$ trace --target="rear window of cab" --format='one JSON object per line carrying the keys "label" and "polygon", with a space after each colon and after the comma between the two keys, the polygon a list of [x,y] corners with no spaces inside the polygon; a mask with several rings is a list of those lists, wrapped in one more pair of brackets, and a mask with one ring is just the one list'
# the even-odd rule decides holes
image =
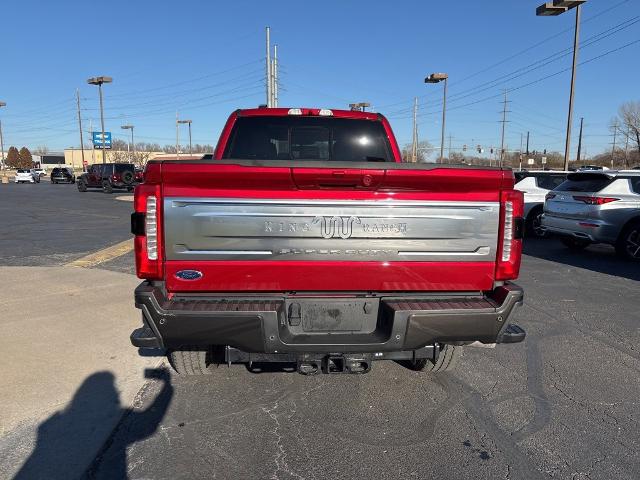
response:
{"label": "rear window of cab", "polygon": [[348,162],[392,162],[393,158],[387,136],[382,123],[378,121],[324,117],[299,116],[266,116],[254,117],[238,117],[232,131],[230,141],[223,155],[225,159],[310,161],[314,160]]}

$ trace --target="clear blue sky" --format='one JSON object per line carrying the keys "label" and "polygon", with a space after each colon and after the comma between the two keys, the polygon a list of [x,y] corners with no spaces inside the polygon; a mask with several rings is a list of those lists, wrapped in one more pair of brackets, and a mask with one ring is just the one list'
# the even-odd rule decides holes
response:
{"label": "clear blue sky", "polygon": [[[281,68],[280,105],[345,108],[350,101],[367,101],[390,118],[401,145],[411,140],[411,108],[414,96],[420,96],[419,136],[439,146],[441,85],[424,85],[424,75],[437,71],[450,73],[447,133],[453,135],[453,146],[481,144],[486,147],[499,145],[502,89],[511,88],[507,137],[509,148],[519,148],[521,132],[531,131],[531,149],[563,150],[570,72],[555,73],[570,67],[574,14],[553,17],[535,17],[535,7],[543,0],[373,1],[257,1],[239,0],[220,2],[185,0],[178,2],[140,0],[91,2],[70,0],[62,2],[25,0],[3,4],[0,49],[0,99],[9,105],[0,110],[7,145],[47,146],[54,151],[79,144],[73,94],[80,88],[83,121],[99,125],[97,88],[85,84],[88,76],[111,75],[115,83],[105,86],[106,128],[126,140],[123,123],[135,124],[137,140],[171,144],[175,142],[175,112],[193,120],[194,143],[215,143],[229,111],[264,103],[264,26],[271,26],[273,43],[278,43]],[[622,101],[640,99],[640,0],[589,0],[583,9],[581,62],[605,55],[579,67],[575,110],[576,126],[581,116],[585,117],[585,143],[589,156],[607,148],[611,138],[607,127]]]}

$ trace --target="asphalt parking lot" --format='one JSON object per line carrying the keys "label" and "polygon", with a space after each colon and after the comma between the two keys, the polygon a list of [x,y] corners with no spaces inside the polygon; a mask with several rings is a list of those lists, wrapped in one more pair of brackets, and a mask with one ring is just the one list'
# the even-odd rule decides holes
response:
{"label": "asphalt parking lot", "polygon": [[[527,241],[519,283],[525,288],[526,300],[513,321],[527,329],[526,343],[488,348],[467,348],[456,373],[434,376],[410,371],[393,362],[379,362],[367,376],[306,376],[270,369],[250,371],[243,366],[219,367],[209,376],[197,378],[176,377],[156,368],[140,386],[131,408],[119,410],[110,397],[97,396],[64,416],[48,416],[64,431],[65,423],[83,422],[85,410],[113,411],[122,417],[85,469],[87,478],[272,478],[279,479],[362,478],[385,478],[640,479],[640,327],[640,267],[617,259],[611,248],[594,246],[583,252],[569,252],[554,239]],[[99,191],[80,194],[74,185],[0,185],[0,269],[12,266],[59,267],[128,239],[130,203]],[[131,275],[133,258],[130,252],[89,267],[95,270]],[[65,463],[82,445],[60,450],[56,462]],[[39,452],[26,452],[27,463]]]}

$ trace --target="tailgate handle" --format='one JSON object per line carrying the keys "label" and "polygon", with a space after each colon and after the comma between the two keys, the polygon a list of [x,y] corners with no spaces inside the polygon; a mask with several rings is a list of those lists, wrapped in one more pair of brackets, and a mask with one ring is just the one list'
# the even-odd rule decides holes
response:
{"label": "tailgate handle", "polygon": [[299,303],[290,303],[288,310],[288,321],[291,326],[299,326],[301,322],[301,307]]}

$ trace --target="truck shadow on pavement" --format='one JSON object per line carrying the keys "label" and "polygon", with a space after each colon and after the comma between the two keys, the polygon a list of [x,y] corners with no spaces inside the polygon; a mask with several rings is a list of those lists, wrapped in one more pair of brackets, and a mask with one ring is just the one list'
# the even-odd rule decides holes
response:
{"label": "truck shadow on pavement", "polygon": [[[75,394],[70,404],[64,409],[53,414],[38,427],[36,445],[32,453],[14,478],[15,480],[50,479],[65,479],[82,477],[92,478],[94,469],[102,460],[108,463],[112,479],[127,479],[127,446],[151,436],[156,431],[170,404],[173,396],[173,389],[168,371],[164,369],[147,369],[144,376],[148,379],[154,379],[162,384],[160,391],[151,405],[143,411],[132,408],[122,408],[116,387],[114,374],[107,371],[97,372],[86,378]],[[128,417],[134,417],[136,428],[127,434],[128,443],[119,443],[117,449],[113,448],[114,429],[120,420]],[[95,442],[95,435],[101,435],[104,440],[98,454],[86,446]],[[100,457],[109,449],[108,460]]]}
{"label": "truck shadow on pavement", "polygon": [[559,239],[551,237],[542,239],[526,238],[523,245],[523,254],[558,263],[633,280],[640,281],[640,263],[625,260],[616,256],[613,248],[605,245],[592,245],[581,251],[572,251],[560,243]]}

